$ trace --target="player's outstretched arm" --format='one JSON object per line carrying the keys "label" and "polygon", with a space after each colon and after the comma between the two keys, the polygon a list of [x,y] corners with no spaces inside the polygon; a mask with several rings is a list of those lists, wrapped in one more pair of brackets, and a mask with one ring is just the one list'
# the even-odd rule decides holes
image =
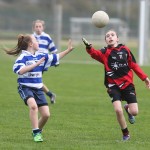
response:
{"label": "player's outstretched arm", "polygon": [[65,56],[73,50],[75,48],[72,46],[72,42],[71,38],[68,42],[68,48],[65,50],[59,53],[59,59],[63,58]]}

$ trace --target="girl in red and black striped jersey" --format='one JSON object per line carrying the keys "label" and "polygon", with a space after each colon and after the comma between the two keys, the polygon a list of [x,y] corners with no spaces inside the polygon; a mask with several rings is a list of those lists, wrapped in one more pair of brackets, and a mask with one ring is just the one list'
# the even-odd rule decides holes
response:
{"label": "girl in red and black striped jersey", "polygon": [[114,30],[110,30],[106,33],[105,38],[105,40],[107,44],[107,47],[105,47],[99,50],[94,49],[92,45],[93,44],[88,43],[83,37],[83,41],[86,46],[86,50],[89,55],[94,59],[98,61],[104,65],[105,73],[105,84],[108,93],[111,98],[112,102],[117,118],[119,124],[121,128],[123,135],[123,140],[128,140],[130,139],[130,135],[127,126],[125,118],[123,112],[121,101],[124,100],[128,103],[124,106],[124,108],[128,115],[128,120],[132,125],[135,121],[135,117],[138,113],[138,107],[135,90],[133,80],[133,70],[141,80],[144,81],[147,87],[150,88],[150,81],[148,77],[142,70],[136,62],[136,61],[133,55],[128,47],[122,44],[118,44],[119,40],[117,34]]}

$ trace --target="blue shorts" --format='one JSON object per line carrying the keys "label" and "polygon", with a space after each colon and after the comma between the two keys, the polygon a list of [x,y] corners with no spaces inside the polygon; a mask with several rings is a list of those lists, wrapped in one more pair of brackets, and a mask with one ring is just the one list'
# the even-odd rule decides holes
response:
{"label": "blue shorts", "polygon": [[122,101],[126,101],[128,104],[133,103],[137,103],[136,94],[135,89],[133,85],[130,85],[125,88],[126,89],[121,90],[119,87],[115,86],[108,88],[108,91],[107,91],[109,95],[112,99],[112,102],[119,100]]}
{"label": "blue shorts", "polygon": [[27,105],[27,100],[32,97],[34,98],[38,106],[38,107],[48,105],[46,98],[42,89],[42,88],[40,89],[28,87],[23,85],[19,85],[18,88],[18,92],[20,95],[20,96],[23,100],[26,105]]}

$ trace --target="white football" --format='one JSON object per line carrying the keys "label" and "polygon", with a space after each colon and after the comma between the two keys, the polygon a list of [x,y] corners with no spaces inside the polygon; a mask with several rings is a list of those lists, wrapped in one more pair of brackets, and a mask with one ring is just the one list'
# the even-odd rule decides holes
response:
{"label": "white football", "polygon": [[92,22],[96,27],[101,28],[107,25],[109,21],[109,17],[107,13],[103,11],[96,11],[92,16]]}

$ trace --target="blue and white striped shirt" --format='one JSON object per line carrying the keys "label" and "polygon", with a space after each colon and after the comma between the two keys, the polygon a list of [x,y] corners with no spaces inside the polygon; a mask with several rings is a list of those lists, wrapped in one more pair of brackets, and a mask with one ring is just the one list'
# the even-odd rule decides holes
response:
{"label": "blue and white striped shirt", "polygon": [[[17,74],[18,74],[18,84],[24,85],[30,87],[39,88],[37,89],[42,88],[43,85],[42,80],[42,73],[44,70],[44,69],[49,67],[58,65],[59,63],[59,55],[57,54],[47,54],[36,52],[34,55],[27,51],[23,50],[22,51],[22,52],[20,56],[19,56],[15,62],[13,67],[13,71]],[[36,67],[32,70],[22,75],[19,74],[19,71],[25,66],[30,65],[35,63],[43,57],[45,57],[45,61],[38,66]]]}
{"label": "blue and white striped shirt", "polygon": [[39,52],[46,53],[50,53],[48,52],[52,53],[56,53],[57,51],[57,49],[52,39],[49,35],[44,32],[42,32],[41,35],[37,35],[36,33],[33,33],[33,35],[37,40],[39,44]]}

